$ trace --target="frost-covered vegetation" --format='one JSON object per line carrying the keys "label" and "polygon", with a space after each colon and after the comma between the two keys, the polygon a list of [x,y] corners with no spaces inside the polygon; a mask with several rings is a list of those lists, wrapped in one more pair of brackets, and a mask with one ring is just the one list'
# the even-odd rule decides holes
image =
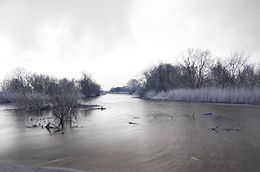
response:
{"label": "frost-covered vegetation", "polygon": [[177,89],[166,91],[157,92],[151,91],[145,93],[144,97],[146,98],[158,100],[172,100],[176,101],[195,102],[204,102],[225,103],[238,103],[245,104],[243,103],[250,104],[260,104],[260,88],[248,88],[250,89],[242,88],[202,88],[200,89]]}
{"label": "frost-covered vegetation", "polygon": [[161,63],[146,70],[143,74],[142,84],[144,89],[142,96],[146,98],[182,101],[210,102],[233,103],[245,103],[260,104],[260,70],[255,65],[248,63],[248,57],[243,53],[234,53],[229,57],[224,60],[213,58],[209,50],[192,49],[188,49],[182,56],[183,61],[179,64],[175,64]]}

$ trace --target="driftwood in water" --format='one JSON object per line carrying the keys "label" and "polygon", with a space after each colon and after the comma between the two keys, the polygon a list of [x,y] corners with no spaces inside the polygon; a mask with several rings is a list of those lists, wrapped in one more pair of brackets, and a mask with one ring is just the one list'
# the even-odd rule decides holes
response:
{"label": "driftwood in water", "polygon": [[63,135],[64,133],[63,128],[59,127],[58,127],[54,125],[49,122],[45,127],[48,131],[49,132],[51,133],[52,132],[51,129],[55,129],[53,131],[54,133],[61,132],[62,132]]}
{"label": "driftwood in water", "polygon": [[230,132],[228,131],[233,131],[233,128],[225,128],[223,129],[227,131]]}
{"label": "driftwood in water", "polygon": [[212,115],[214,114],[210,112],[208,113],[204,113],[201,115]]}
{"label": "driftwood in water", "polygon": [[129,121],[131,122],[127,122],[130,124],[138,124],[134,122]]}
{"label": "driftwood in water", "polygon": [[50,123],[49,121],[48,124],[44,127],[47,129],[56,129],[60,127],[55,126],[55,125]]}
{"label": "driftwood in water", "polygon": [[211,128],[208,129],[214,131],[218,133],[218,129],[217,131],[218,126]]}
{"label": "driftwood in water", "polygon": [[89,110],[105,110],[106,108],[102,106],[98,105],[88,105],[82,104],[78,104],[74,107],[77,108],[83,108]]}

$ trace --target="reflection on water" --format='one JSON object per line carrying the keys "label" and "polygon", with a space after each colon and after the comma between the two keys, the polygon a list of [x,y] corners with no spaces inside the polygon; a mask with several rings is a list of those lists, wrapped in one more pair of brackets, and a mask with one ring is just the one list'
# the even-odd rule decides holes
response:
{"label": "reflection on water", "polygon": [[[213,104],[183,103],[141,100],[127,95],[106,95],[92,100],[92,104],[103,105],[107,110],[87,111],[83,109],[77,110],[77,118],[73,120],[78,127],[66,128],[65,134],[57,133],[49,133],[46,129],[38,128],[26,128],[25,126],[30,125],[34,119],[44,119],[51,116],[51,112],[27,112],[6,110],[9,106],[0,106],[0,133],[1,137],[0,148],[0,161],[31,164],[46,166],[56,166],[73,168],[85,171],[89,170],[98,171],[176,171],[258,171],[260,167],[259,161],[260,157],[260,124],[260,107],[248,105],[229,105]],[[211,111],[212,115],[202,115]],[[210,129],[216,127],[216,131]]]}

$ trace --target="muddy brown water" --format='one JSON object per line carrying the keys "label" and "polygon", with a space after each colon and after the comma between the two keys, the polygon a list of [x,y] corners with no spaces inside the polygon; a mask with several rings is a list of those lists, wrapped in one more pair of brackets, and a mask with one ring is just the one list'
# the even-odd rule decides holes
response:
{"label": "muddy brown water", "polygon": [[[115,172],[119,171],[162,172],[181,172],[206,171],[219,172],[260,171],[260,106],[250,105],[238,105],[191,103],[185,103],[165,101],[151,101],[138,99],[128,95],[105,95],[94,99],[89,103],[102,105],[108,109],[102,111],[98,110],[88,111],[81,109],[77,111],[77,128],[66,128],[65,134],[50,132],[41,128],[26,128],[25,126],[37,123],[36,119],[48,120],[45,116],[51,116],[51,112],[27,112],[8,110],[13,107],[5,105],[0,105],[0,162],[36,165],[36,166],[61,167],[96,172],[111,171]],[[202,115],[209,112],[213,115]]]}

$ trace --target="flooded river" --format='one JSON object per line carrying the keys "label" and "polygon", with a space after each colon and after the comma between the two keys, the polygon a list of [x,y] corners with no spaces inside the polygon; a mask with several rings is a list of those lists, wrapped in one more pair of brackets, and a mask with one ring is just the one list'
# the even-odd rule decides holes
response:
{"label": "flooded river", "polygon": [[41,128],[30,128],[24,127],[33,123],[35,118],[42,118],[51,114],[49,112],[33,113],[9,110],[12,106],[0,105],[0,162],[27,164],[41,166],[62,167],[94,172],[117,172],[121,171],[128,172],[190,172],[198,171],[221,172],[260,171],[260,106],[248,105],[231,105],[217,104],[185,103],[165,101],[153,101],[138,99],[128,95],[105,95],[94,99],[88,103],[102,105],[108,109],[102,111],[98,110],[87,111],[83,109],[78,110],[76,123],[78,127],[66,128],[64,134],[51,132]]}

